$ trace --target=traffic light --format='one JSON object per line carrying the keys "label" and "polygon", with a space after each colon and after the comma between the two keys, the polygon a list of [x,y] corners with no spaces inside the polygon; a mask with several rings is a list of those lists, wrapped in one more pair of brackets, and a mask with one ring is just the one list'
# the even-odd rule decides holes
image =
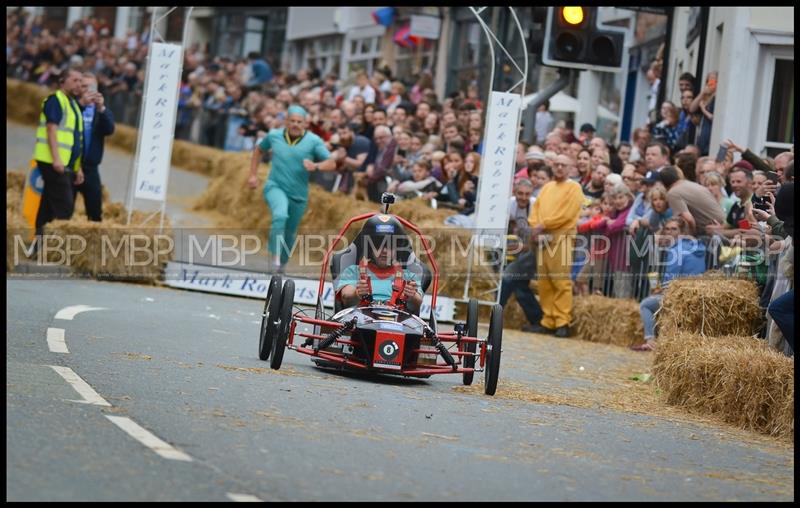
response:
{"label": "traffic light", "polygon": [[600,28],[597,24],[598,7],[549,7],[545,24],[544,45],[542,52],[542,63],[551,66],[564,67],[611,72],[620,71],[623,62],[622,54],[624,47],[625,29],[606,27]]}

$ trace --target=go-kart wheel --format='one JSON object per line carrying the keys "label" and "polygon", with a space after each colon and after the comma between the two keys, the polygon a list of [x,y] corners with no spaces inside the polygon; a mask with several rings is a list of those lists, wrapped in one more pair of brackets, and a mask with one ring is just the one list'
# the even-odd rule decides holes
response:
{"label": "go-kart wheel", "polygon": [[488,395],[494,395],[496,390],[498,380],[500,364],[503,326],[503,307],[498,304],[494,304],[490,318],[487,354],[485,365],[485,393]]}
{"label": "go-kart wheel", "polygon": [[269,358],[276,329],[275,322],[277,318],[280,307],[281,285],[281,275],[273,275],[270,282],[262,315],[262,319],[260,331],[259,354],[259,359],[265,362]]}
{"label": "go-kart wheel", "polygon": [[289,328],[291,323],[295,285],[293,280],[289,279],[284,283],[281,295],[281,303],[278,324],[277,322],[276,334],[272,343],[272,347],[270,363],[271,368],[275,370],[279,369],[281,365],[288,337]]}
{"label": "go-kart wheel", "polygon": [[[468,302],[466,322],[466,335],[470,337],[476,337],[478,325],[478,301],[472,297]],[[475,364],[475,356],[463,356],[463,368],[474,368]],[[474,372],[465,372],[463,375],[463,384],[467,386],[471,385],[473,381]],[[463,351],[474,354],[476,350],[476,342],[463,343]]]}

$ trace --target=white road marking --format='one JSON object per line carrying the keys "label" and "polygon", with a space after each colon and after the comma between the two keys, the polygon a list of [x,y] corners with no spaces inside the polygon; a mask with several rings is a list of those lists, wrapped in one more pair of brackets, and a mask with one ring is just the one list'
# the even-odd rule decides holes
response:
{"label": "white road marking", "polygon": [[226,493],[227,497],[233,501],[238,502],[264,502],[260,498],[250,495],[246,494],[230,493]]}
{"label": "white road marking", "polygon": [[50,352],[63,353],[69,353],[65,340],[65,333],[64,329],[56,328],[47,328],[47,341]]}
{"label": "white road marking", "polygon": [[55,366],[49,366],[53,369],[63,378],[82,396],[84,400],[75,400],[74,402],[91,404],[110,407],[112,406],[104,399],[87,383],[81,378],[71,369],[67,367]]}
{"label": "white road marking", "polygon": [[62,309],[55,315],[55,319],[72,320],[74,316],[80,313],[89,311],[100,310],[106,310],[105,308],[97,307],[93,307],[85,305],[76,305],[74,306],[69,306]]}
{"label": "white road marking", "polygon": [[128,434],[142,444],[161,456],[168,459],[191,462],[193,459],[188,455],[163,441],[153,434],[139,425],[129,418],[109,415],[104,415],[110,420]]}

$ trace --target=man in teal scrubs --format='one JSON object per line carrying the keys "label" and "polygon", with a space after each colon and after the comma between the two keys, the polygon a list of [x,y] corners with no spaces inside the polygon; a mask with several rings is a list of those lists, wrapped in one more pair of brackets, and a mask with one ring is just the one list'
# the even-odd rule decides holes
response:
{"label": "man in teal scrubs", "polygon": [[270,173],[263,191],[265,200],[272,211],[272,223],[270,228],[268,249],[273,258],[273,270],[282,273],[294,243],[297,230],[305,211],[308,199],[310,171],[331,171],[336,169],[336,161],[332,158],[322,139],[315,134],[306,130],[306,112],[302,107],[294,105],[288,109],[287,127],[270,131],[254,148],[251,160],[248,184],[255,189],[259,183],[256,173],[263,154],[272,149],[272,160]]}

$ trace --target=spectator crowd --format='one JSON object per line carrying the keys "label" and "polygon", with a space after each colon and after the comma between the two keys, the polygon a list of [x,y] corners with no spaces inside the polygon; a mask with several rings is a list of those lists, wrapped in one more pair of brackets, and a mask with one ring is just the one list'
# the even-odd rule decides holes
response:
{"label": "spectator crowd", "polygon": [[[537,278],[537,245],[548,237],[547,227],[529,223],[537,199],[565,181],[576,182],[582,192],[574,223],[574,242],[568,276],[573,295],[594,294],[640,300],[647,342],[640,349],[652,349],[656,335],[652,318],[664,289],[673,279],[714,269],[745,274],[757,282],[762,291],[762,304],[789,342],[793,340],[781,307],[771,305],[794,293],[785,269],[793,264],[793,150],[772,158],[759,156],[729,139],[715,152],[709,144],[717,87],[717,72],[710,72],[702,84],[689,72],[679,76],[680,102],[655,105],[662,69],[655,61],[646,74],[653,87],[650,116],[617,146],[600,137],[592,124],[581,125],[577,135],[565,121],[554,121],[545,102],[537,113],[534,143],[517,143],[512,198],[508,204],[509,262],[503,269],[502,305],[514,294],[531,324],[523,328],[541,331],[543,311],[528,282]],[[431,207],[453,210],[446,224],[471,228],[481,171],[485,112],[475,84],[444,97],[436,96],[431,73],[423,70],[412,80],[393,75],[386,66],[371,74],[360,72],[343,82],[339,76],[305,68],[293,75],[274,68],[257,52],[238,59],[209,55],[196,45],[185,49],[175,137],[234,151],[250,150],[269,130],[285,127],[289,106],[300,105],[308,112],[307,128],[324,140],[337,165],[336,171],[312,173],[312,182],[330,191],[377,202],[385,190],[404,198],[420,198]],[[59,34],[50,33],[38,19],[13,10],[7,17],[7,76],[45,84],[70,66],[97,75],[99,90],[120,122],[136,123],[137,113],[120,113],[142,92],[148,37],[130,32],[125,40],[111,38],[109,27],[93,19],[83,19]],[[537,220],[555,211],[536,209]],[[569,316],[548,321],[560,327]]]}

